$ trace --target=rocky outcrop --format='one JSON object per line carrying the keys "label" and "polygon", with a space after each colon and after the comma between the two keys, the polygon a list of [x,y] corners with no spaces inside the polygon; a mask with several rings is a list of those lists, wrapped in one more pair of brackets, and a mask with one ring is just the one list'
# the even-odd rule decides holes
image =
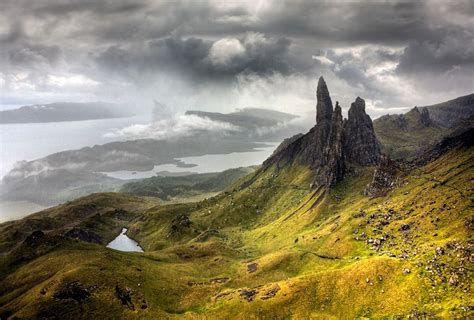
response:
{"label": "rocky outcrop", "polygon": [[88,289],[84,285],[77,281],[67,283],[63,284],[54,295],[54,298],[61,300],[73,300],[79,303],[85,300],[91,295]]}
{"label": "rocky outcrop", "polygon": [[318,185],[334,185],[344,177],[345,168],[343,146],[343,124],[342,111],[338,103],[336,103],[336,107],[332,116],[329,139],[323,151],[323,163],[321,167],[317,169],[315,180]]}
{"label": "rocky outcrop", "polygon": [[374,129],[371,118],[365,113],[365,102],[362,98],[357,97],[354,103],[351,104],[348,119],[344,127],[344,151],[348,161],[353,163],[357,163],[363,165],[374,165],[378,163],[380,154],[380,146],[375,136]]}
{"label": "rocky outcrop", "polygon": [[333,109],[332,101],[330,97],[328,89],[323,77],[320,77],[318,82],[317,93],[316,121],[317,125],[318,124],[324,121],[331,121],[332,117]]}
{"label": "rocky outcrop", "polygon": [[377,197],[385,196],[395,185],[397,177],[398,168],[395,162],[391,160],[388,156],[382,155],[380,158],[380,162],[374,173],[373,180],[367,187],[365,191],[365,194],[372,198]]}
{"label": "rocky outcrop", "polygon": [[74,239],[79,239],[79,240],[92,243],[103,244],[103,241],[101,237],[96,233],[92,231],[91,230],[78,228],[77,227],[71,229],[64,234],[64,236]]}
{"label": "rocky outcrop", "polygon": [[317,123],[307,134],[293,138],[280,146],[278,150],[268,159],[264,163],[264,168],[274,164],[279,170],[287,165],[296,162],[310,166],[315,172],[313,186],[332,186],[343,179],[346,172],[354,165],[368,166],[377,164],[380,156],[380,147],[375,135],[371,119],[365,112],[365,101],[358,97],[349,110],[349,116],[348,120],[343,120],[341,107],[337,101],[334,110],[327,85],[322,77],[318,81],[317,94],[316,119]]}

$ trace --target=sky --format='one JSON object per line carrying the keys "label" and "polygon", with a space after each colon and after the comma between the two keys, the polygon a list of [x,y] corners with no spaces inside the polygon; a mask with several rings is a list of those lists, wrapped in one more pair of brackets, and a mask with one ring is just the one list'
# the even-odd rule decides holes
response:
{"label": "sky", "polygon": [[314,114],[317,78],[324,76],[334,101],[339,100],[345,113],[358,95],[366,100],[368,113],[374,118],[384,114],[403,112],[416,105],[426,105],[447,100],[474,92],[474,1],[290,1],[215,1],[75,0],[53,1],[1,0],[0,5],[0,107],[68,101],[78,102],[95,101],[124,102],[137,113],[148,111],[157,103],[166,112],[176,113],[191,109],[226,112],[245,107],[262,107],[303,115]]}

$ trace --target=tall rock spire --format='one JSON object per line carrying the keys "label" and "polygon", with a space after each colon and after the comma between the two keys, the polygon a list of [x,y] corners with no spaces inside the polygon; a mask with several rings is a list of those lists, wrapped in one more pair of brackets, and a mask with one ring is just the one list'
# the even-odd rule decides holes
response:
{"label": "tall rock spire", "polygon": [[380,156],[380,147],[375,135],[372,121],[369,115],[366,114],[365,109],[365,101],[357,96],[356,100],[352,103],[348,113],[348,118],[344,128],[345,133],[344,140],[344,151],[346,158],[349,162],[356,163],[363,165],[374,165],[378,163]]}
{"label": "tall rock spire", "polygon": [[283,146],[271,157],[264,162],[264,168],[274,164],[280,170],[294,162],[309,166],[314,172],[313,186],[333,186],[343,179],[345,175],[359,165],[368,166],[378,164],[380,157],[380,147],[376,137],[371,119],[365,112],[365,101],[358,97],[351,106],[348,120],[343,120],[341,108],[337,102],[333,112],[332,102],[324,79],[321,77],[318,82],[317,95],[316,125],[306,134],[298,137]]}
{"label": "tall rock spire", "polygon": [[316,170],[315,181],[318,185],[323,185],[332,186],[341,180],[342,180],[345,172],[345,167],[343,149],[343,120],[341,107],[337,101],[332,115],[330,131],[327,143],[324,148],[322,165],[320,169]]}
{"label": "tall rock spire", "polygon": [[332,117],[333,107],[332,103],[327,86],[323,77],[321,76],[319,79],[317,89],[317,98],[316,115],[316,119],[317,125],[325,120],[331,121]]}

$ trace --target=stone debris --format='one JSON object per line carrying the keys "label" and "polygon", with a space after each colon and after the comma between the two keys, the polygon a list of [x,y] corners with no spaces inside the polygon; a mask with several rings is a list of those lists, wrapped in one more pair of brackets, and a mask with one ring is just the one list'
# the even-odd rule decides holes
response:
{"label": "stone debris", "polygon": [[256,263],[251,263],[247,265],[247,271],[250,273],[256,272],[258,267],[258,264]]}
{"label": "stone debris", "polygon": [[62,300],[65,300],[70,299],[80,303],[81,302],[86,299],[90,296],[90,293],[87,288],[83,286],[80,282],[76,281],[72,282],[67,283],[60,287],[58,291],[54,294],[54,298]]}
{"label": "stone debris", "polygon": [[122,288],[118,285],[116,285],[115,289],[116,295],[123,305],[127,306],[130,310],[135,310],[135,306],[132,302],[132,295],[133,291],[132,289],[128,287]]}

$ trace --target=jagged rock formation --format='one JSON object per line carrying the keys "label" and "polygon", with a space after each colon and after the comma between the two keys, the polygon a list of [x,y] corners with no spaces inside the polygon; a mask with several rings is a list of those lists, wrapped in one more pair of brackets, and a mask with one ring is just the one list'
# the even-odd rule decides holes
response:
{"label": "jagged rock formation", "polygon": [[317,173],[315,178],[317,185],[334,185],[343,178],[345,172],[345,168],[343,146],[343,124],[342,111],[338,103],[336,101],[336,106],[332,116],[328,142],[324,148],[323,153],[323,162],[321,167],[317,169]]}
{"label": "jagged rock formation", "polygon": [[318,82],[317,93],[316,121],[317,125],[318,124],[326,120],[330,121],[332,118],[333,108],[332,101],[330,97],[328,89],[323,77],[320,77]]}
{"label": "jagged rock formation", "polygon": [[346,172],[354,165],[368,166],[377,164],[380,156],[380,147],[375,135],[371,119],[365,112],[365,101],[358,97],[349,110],[349,116],[347,120],[343,120],[341,108],[337,102],[334,110],[327,86],[322,76],[318,81],[317,94],[316,119],[317,123],[307,134],[292,140],[280,146],[278,151],[264,162],[264,168],[276,164],[277,168],[281,168],[288,164],[295,162],[310,166],[315,171],[314,185],[332,186],[343,179]]}
{"label": "jagged rock formation", "polygon": [[380,162],[375,171],[372,182],[368,185],[365,191],[365,194],[372,198],[376,197],[385,196],[395,185],[397,177],[396,176],[398,168],[395,162],[391,160],[388,156],[382,155],[380,158]]}
{"label": "jagged rock formation", "polygon": [[365,113],[365,102],[362,98],[357,97],[355,102],[351,104],[348,119],[344,126],[345,132],[344,143],[344,147],[347,159],[350,162],[357,163],[363,165],[374,165],[378,162],[380,154],[380,147],[375,136],[374,130],[371,118]]}

